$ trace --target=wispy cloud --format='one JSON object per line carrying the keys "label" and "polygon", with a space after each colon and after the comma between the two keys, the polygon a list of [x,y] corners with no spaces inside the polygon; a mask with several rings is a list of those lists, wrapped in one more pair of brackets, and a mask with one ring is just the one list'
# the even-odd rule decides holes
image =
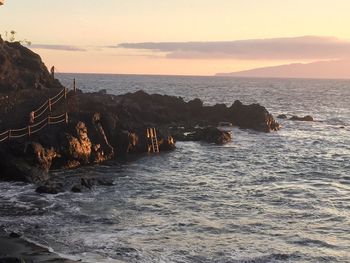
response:
{"label": "wispy cloud", "polygon": [[65,45],[59,45],[41,44],[31,44],[29,47],[32,49],[47,49],[52,50],[69,51],[78,51],[83,52],[88,50],[85,49],[77,46]]}
{"label": "wispy cloud", "polygon": [[304,36],[302,37],[262,39],[258,39],[231,41],[205,42],[155,42],[133,43],[122,43],[114,47],[120,48],[140,50],[146,50],[158,53],[159,51],[169,58],[180,58],[201,59],[222,58],[253,60],[274,60],[297,59],[340,59],[350,57],[350,41],[342,40],[332,37]]}

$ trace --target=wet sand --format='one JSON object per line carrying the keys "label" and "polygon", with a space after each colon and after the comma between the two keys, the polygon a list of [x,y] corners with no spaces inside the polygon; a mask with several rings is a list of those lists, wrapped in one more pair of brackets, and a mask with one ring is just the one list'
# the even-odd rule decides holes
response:
{"label": "wet sand", "polygon": [[18,262],[21,263],[48,262],[69,263],[78,262],[63,258],[43,247],[38,246],[18,237],[11,237],[4,231],[0,229],[0,263],[14,263]]}

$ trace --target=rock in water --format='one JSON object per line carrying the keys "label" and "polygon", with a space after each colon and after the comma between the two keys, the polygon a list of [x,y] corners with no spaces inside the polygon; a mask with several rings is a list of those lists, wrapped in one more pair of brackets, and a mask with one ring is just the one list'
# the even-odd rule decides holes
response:
{"label": "rock in water", "polygon": [[303,117],[296,116],[292,116],[290,119],[290,120],[297,121],[314,121],[313,117],[309,115],[307,115]]}
{"label": "rock in water", "polygon": [[237,99],[230,108],[230,112],[233,123],[238,126],[242,128],[247,128],[266,132],[279,130],[280,126],[274,119],[272,115],[266,110],[266,108],[258,104],[244,105]]}
{"label": "rock in water", "polygon": [[20,238],[21,236],[21,234],[15,232],[11,232],[9,235],[10,238]]}
{"label": "rock in water", "polygon": [[220,145],[230,142],[232,140],[231,133],[225,131],[221,131],[215,127],[207,127],[205,128],[201,128],[197,129],[192,133],[189,134],[187,139],[195,141],[202,141],[210,143],[214,143]]}
{"label": "rock in water", "polygon": [[46,149],[38,143],[28,143],[24,144],[12,142],[4,146],[0,147],[0,167],[1,171],[0,178],[4,180],[19,181],[24,181],[34,183],[38,183],[46,181],[50,178],[48,172],[51,166],[53,159],[57,156],[56,152],[52,149]]}
{"label": "rock in water", "polygon": [[61,192],[64,192],[64,190],[61,186],[53,185],[43,185],[38,187],[37,187],[35,191],[38,193],[55,194],[57,194]]}
{"label": "rock in water", "polygon": [[282,119],[287,119],[287,115],[285,114],[281,114],[277,116],[277,118]]}

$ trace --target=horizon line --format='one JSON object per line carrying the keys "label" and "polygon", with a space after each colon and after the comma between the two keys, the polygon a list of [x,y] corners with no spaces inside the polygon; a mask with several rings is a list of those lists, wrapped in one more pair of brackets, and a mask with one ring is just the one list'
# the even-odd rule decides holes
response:
{"label": "horizon line", "polygon": [[311,77],[305,77],[301,78],[297,77],[263,77],[253,76],[249,77],[245,76],[227,76],[211,75],[207,75],[177,74],[158,74],[136,73],[104,73],[78,72],[56,72],[55,74],[59,75],[60,74],[71,74],[92,75],[112,75],[133,76],[146,76],[167,77],[207,77],[220,78],[241,79],[281,79],[302,80],[333,80],[350,81],[350,78],[325,78],[319,77],[321,78]]}

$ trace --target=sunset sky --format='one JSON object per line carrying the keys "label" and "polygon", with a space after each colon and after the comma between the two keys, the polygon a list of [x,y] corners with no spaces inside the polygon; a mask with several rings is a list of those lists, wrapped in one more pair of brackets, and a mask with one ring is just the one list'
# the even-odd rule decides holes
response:
{"label": "sunset sky", "polygon": [[31,49],[40,54],[47,66],[55,65],[59,72],[117,73],[138,74],[163,74],[212,75],[218,72],[230,72],[262,67],[301,62],[305,63],[323,60],[341,60],[349,58],[350,50],[350,0],[344,0],[227,0],[69,0],[6,0],[4,5],[0,7],[0,32],[4,38],[5,31],[16,30],[18,39],[27,39],[32,42]]}

